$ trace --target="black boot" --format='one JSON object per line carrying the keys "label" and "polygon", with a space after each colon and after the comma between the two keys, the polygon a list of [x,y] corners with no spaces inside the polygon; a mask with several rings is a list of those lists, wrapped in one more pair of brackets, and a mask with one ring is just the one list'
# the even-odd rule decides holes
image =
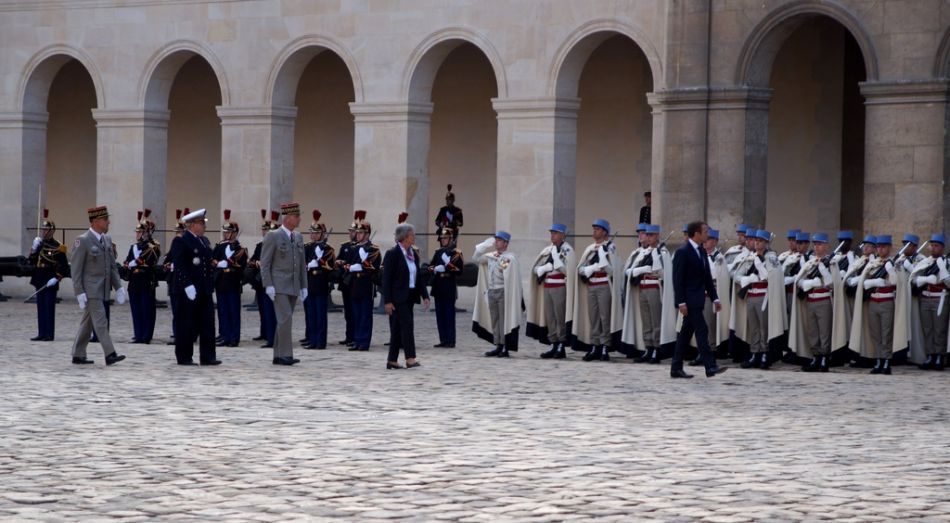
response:
{"label": "black boot", "polygon": [[609,361],[610,359],[608,352],[608,349],[606,345],[602,346],[601,345],[600,360],[603,361]]}
{"label": "black boot", "polygon": [[502,358],[510,358],[509,353],[507,347],[501,345],[500,350],[500,351],[497,355],[497,357]]}
{"label": "black boot", "polygon": [[880,358],[876,358],[875,361],[875,365],[869,373],[872,374],[881,374],[882,372],[882,361]]}
{"label": "black boot", "polygon": [[924,363],[918,365],[918,368],[922,370],[931,370],[934,368],[933,355],[928,355]]}
{"label": "black boot", "polygon": [[760,353],[753,353],[750,359],[741,363],[740,367],[744,369],[755,368],[759,367],[760,363]]}
{"label": "black boot", "polygon": [[768,352],[760,353],[760,363],[759,368],[763,370],[767,370],[771,367],[771,363],[769,360]]}
{"label": "black boot", "polygon": [[599,359],[599,347],[593,344],[587,354],[582,358],[584,362],[594,361]]}
{"label": "black boot", "polygon": [[829,372],[828,356],[824,355],[820,357],[819,367],[819,371],[822,372]]}
{"label": "black boot", "polygon": [[802,372],[819,372],[819,357],[814,357],[809,364],[804,366],[801,368]]}
{"label": "black boot", "polygon": [[649,347],[645,347],[643,352],[641,355],[634,358],[634,362],[639,363],[644,363],[650,360],[650,349]]}
{"label": "black boot", "polygon": [[504,347],[503,345],[499,345],[494,349],[483,354],[487,357],[495,357],[499,356],[502,351]]}
{"label": "black boot", "polygon": [[557,343],[557,351],[554,356],[555,359],[566,359],[566,351],[563,343],[559,343],[558,345]]}
{"label": "black boot", "polygon": [[933,370],[938,371],[943,371],[945,365],[944,360],[944,356],[942,355],[936,355],[935,358],[934,367],[933,365]]}
{"label": "black boot", "polygon": [[659,354],[659,350],[657,347],[653,347],[652,350],[651,355],[648,361],[651,364],[658,364],[660,363]]}
{"label": "black boot", "polygon": [[890,359],[888,358],[883,360],[883,364],[882,368],[881,373],[885,375],[891,375],[892,371],[891,373]]}
{"label": "black boot", "polygon": [[558,351],[558,343],[551,343],[551,348],[547,351],[540,354],[541,359],[550,359],[555,357]]}

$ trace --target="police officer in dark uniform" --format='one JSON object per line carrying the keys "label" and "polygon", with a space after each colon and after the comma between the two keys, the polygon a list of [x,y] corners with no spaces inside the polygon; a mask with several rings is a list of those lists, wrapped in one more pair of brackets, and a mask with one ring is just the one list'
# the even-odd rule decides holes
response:
{"label": "police officer in dark uniform", "polygon": [[435,220],[436,227],[448,227],[453,231],[454,239],[457,240],[458,235],[463,224],[463,218],[462,209],[455,205],[455,196],[452,190],[452,184],[448,184],[447,189],[447,193],[445,199],[446,205],[440,208]]}
{"label": "police officer in dark uniform", "polygon": [[[165,255],[162,262],[169,300],[169,304],[172,314],[172,336],[166,345],[174,345],[174,340],[177,334],[175,328],[176,323],[174,320],[178,313],[178,306],[182,295],[174,287],[173,282],[174,274],[172,261],[174,257],[174,251],[171,249],[181,244],[173,241],[168,251]],[[181,220],[183,213],[182,209],[176,209],[176,216],[175,237],[181,237],[184,231],[184,225]],[[185,214],[191,213],[186,207]]]}
{"label": "police officer in dark uniform", "polygon": [[[256,244],[252,255],[248,262],[245,272],[245,282],[250,284],[255,293],[255,301],[258,307],[260,322],[260,335],[252,339],[255,341],[265,340],[265,344],[260,347],[265,348],[272,348],[275,341],[277,321],[273,302],[265,293],[260,273],[260,260],[263,241]],[[262,237],[272,230],[279,228],[279,214],[276,210],[271,212],[271,219],[267,220],[267,209],[261,209],[262,223],[261,227]]]}
{"label": "police officer in dark uniform", "polygon": [[322,215],[319,210],[312,210],[313,221],[309,227],[311,242],[305,244],[305,258],[307,265],[308,296],[304,303],[306,323],[306,337],[303,348],[321,350],[326,349],[327,339],[327,318],[330,290],[331,292],[330,276],[334,269],[336,257],[333,247],[327,244],[327,230],[325,225],[319,221]]}
{"label": "police officer in dark uniform", "polygon": [[217,360],[215,346],[215,324],[213,299],[214,281],[213,253],[209,240],[204,236],[206,219],[206,209],[200,209],[182,217],[188,231],[172,242],[179,244],[171,249],[174,251],[174,286],[184,296],[179,305],[180,313],[175,319],[178,323],[175,350],[176,358],[179,365],[195,365],[193,358],[193,347],[195,340],[199,340],[200,365],[218,365],[222,362]]}
{"label": "police officer in dark uniform", "polygon": [[37,291],[36,296],[38,327],[38,334],[30,341],[53,341],[55,334],[55,307],[60,280],[69,276],[69,267],[66,247],[53,238],[56,228],[55,224],[49,218],[49,209],[44,209],[39,234],[33,241],[28,258],[28,263],[33,269],[30,282]]}
{"label": "police officer in dark uniform", "polygon": [[230,209],[225,209],[222,230],[223,239],[214,247],[212,256],[215,269],[214,282],[217,304],[220,337],[217,341],[221,346],[235,347],[239,345],[241,325],[241,297],[243,285],[243,275],[248,262],[247,249],[241,246],[237,238],[240,231],[239,224],[231,220],[231,213]]}
{"label": "police officer in dark uniform", "polygon": [[349,239],[341,245],[337,254],[336,265],[339,269],[338,277],[339,281],[338,286],[342,296],[345,327],[345,338],[338,344],[349,346],[353,346],[353,334],[355,326],[352,314],[352,308],[350,288],[350,283],[351,279],[343,269],[343,265],[350,255],[350,251],[355,243],[356,236],[357,222],[365,218],[366,211],[358,210],[354,212],[354,220],[348,229]]}
{"label": "police officer in dark uniform", "polygon": [[464,263],[461,251],[457,249],[455,241],[456,233],[451,227],[441,227],[438,232],[438,237],[440,248],[436,250],[428,267],[431,277],[432,290],[431,295],[434,299],[439,339],[439,343],[433,347],[454,348],[456,343],[455,305],[457,297],[457,285],[456,278],[461,274]]}
{"label": "police officer in dark uniform", "polygon": [[365,211],[363,211],[356,225],[355,242],[350,248],[342,266],[345,275],[343,281],[349,284],[351,305],[351,316],[354,324],[353,339],[353,346],[348,350],[355,351],[368,351],[371,342],[373,323],[373,304],[375,293],[375,287],[377,276],[381,268],[381,254],[378,247],[370,242],[371,224],[365,220]]}
{"label": "police officer in dark uniform", "polygon": [[154,221],[150,220],[151,210],[146,209],[138,212],[138,221],[135,229],[136,243],[131,245],[120,272],[128,282],[129,301],[133,325],[133,338],[130,343],[141,344],[149,344],[153,336],[156,317],[156,270],[160,257],[160,245],[152,237],[155,227]]}

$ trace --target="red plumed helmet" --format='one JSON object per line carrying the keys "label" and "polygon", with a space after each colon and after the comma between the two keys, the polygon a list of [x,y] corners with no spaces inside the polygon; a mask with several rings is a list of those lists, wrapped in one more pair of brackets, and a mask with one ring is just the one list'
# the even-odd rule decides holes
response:
{"label": "red plumed helmet", "polygon": [[267,210],[265,209],[261,209],[260,212],[262,220],[266,220],[267,216]]}
{"label": "red plumed helmet", "polygon": [[229,209],[224,209],[223,214],[224,212],[224,218],[226,221],[230,220],[231,214],[231,210]]}
{"label": "red plumed helmet", "polygon": [[48,208],[44,208],[43,211],[43,218],[46,219],[49,217],[49,210]]}
{"label": "red plumed helmet", "polygon": [[279,212],[277,211],[272,210],[271,213],[271,220],[273,221],[277,221],[279,218]]}
{"label": "red plumed helmet", "polygon": [[322,213],[318,210],[314,209],[312,212],[313,222],[318,222],[322,215]]}
{"label": "red plumed helmet", "polygon": [[409,215],[408,212],[401,212],[398,217],[398,219],[397,223],[401,224],[405,222],[406,222],[407,219]]}
{"label": "red plumed helmet", "polygon": [[185,207],[183,213],[186,215],[191,213],[190,208]]}
{"label": "red plumed helmet", "polygon": [[182,209],[176,209],[175,213],[176,217],[176,221],[180,221],[180,220],[182,216]]}
{"label": "red plumed helmet", "polygon": [[151,214],[152,210],[147,208],[145,209],[144,210],[143,217],[146,218],[148,218]]}

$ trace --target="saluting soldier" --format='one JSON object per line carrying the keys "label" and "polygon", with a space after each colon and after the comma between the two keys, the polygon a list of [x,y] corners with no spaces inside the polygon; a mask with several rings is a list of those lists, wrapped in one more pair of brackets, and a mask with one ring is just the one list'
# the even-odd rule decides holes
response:
{"label": "saluting soldier", "polygon": [[325,349],[327,344],[327,319],[330,291],[331,291],[330,276],[334,270],[336,258],[334,248],[327,243],[327,229],[324,223],[320,222],[321,212],[315,209],[312,213],[313,220],[309,228],[311,242],[305,244],[305,258],[307,262],[307,281],[308,295],[304,303],[307,336],[303,348],[321,350]]}
{"label": "saluting soldier", "polygon": [[476,246],[473,258],[479,269],[476,291],[476,298],[473,310],[473,331],[481,338],[494,344],[496,348],[485,353],[486,357],[509,358],[509,351],[517,351],[522,309],[523,291],[518,260],[508,249],[511,236],[509,232],[498,230],[493,237],[488,238]]}
{"label": "saluting soldier", "polygon": [[214,282],[217,305],[220,337],[217,341],[221,346],[235,347],[239,345],[241,326],[241,298],[244,274],[248,261],[247,249],[242,246],[239,241],[240,227],[238,223],[231,220],[231,213],[230,209],[225,209],[222,227],[222,240],[216,244],[213,250],[213,263],[215,267]]}
{"label": "saluting soldier", "polygon": [[944,370],[947,349],[948,319],[950,315],[950,303],[946,303],[950,278],[944,253],[946,238],[942,233],[936,233],[931,236],[929,243],[930,255],[917,261],[911,274],[911,282],[915,295],[919,295],[920,305],[920,320],[923,337],[922,343],[926,358],[918,367],[923,370]]}
{"label": "saluting soldier", "polygon": [[[170,345],[174,345],[177,334],[175,317],[178,315],[180,301],[182,296],[180,292],[174,285],[174,270],[173,263],[174,255],[173,248],[180,247],[180,243],[175,243],[174,238],[165,255],[162,262],[172,316],[172,338],[165,344]],[[183,215],[182,209],[176,209],[176,213],[175,238],[181,237],[185,229],[184,224],[181,219]],[[184,215],[191,212],[186,207]]]}
{"label": "saluting soldier", "polygon": [[530,280],[530,288],[529,295],[531,304],[528,309],[526,334],[542,342],[550,345],[550,349],[539,356],[545,359],[566,359],[566,346],[569,342],[568,320],[573,316],[574,287],[576,284],[575,273],[576,260],[575,251],[566,240],[567,226],[556,222],[549,230],[552,243],[541,250],[532,267],[534,275]]}
{"label": "saluting soldier", "polygon": [[623,276],[615,244],[610,239],[610,223],[603,219],[596,219],[592,225],[592,235],[594,242],[590,244],[580,256],[578,265],[575,269],[580,281],[575,291],[573,322],[573,333],[581,346],[589,346],[588,353],[583,357],[583,361],[609,361],[609,350],[614,332],[620,333],[622,329],[622,310],[620,306]]}
{"label": "saluting soldier", "polygon": [[351,294],[351,282],[353,278],[342,267],[350,257],[350,251],[356,243],[357,229],[357,223],[365,218],[366,212],[362,210],[355,210],[353,220],[348,228],[348,240],[341,244],[337,254],[336,265],[339,270],[338,275],[339,282],[338,287],[341,293],[343,305],[345,328],[345,338],[338,343],[351,348],[354,342],[354,338],[355,322],[353,316]]}
{"label": "saluting soldier", "polygon": [[138,221],[135,229],[136,241],[129,249],[123,264],[123,270],[127,275],[130,308],[133,322],[133,338],[130,343],[139,344],[150,344],[153,335],[156,318],[156,272],[161,254],[159,243],[153,239],[155,224],[150,218],[151,210],[138,211]]}
{"label": "saluting soldier", "polygon": [[72,279],[75,295],[80,308],[83,312],[78,332],[72,348],[72,364],[90,364],[94,362],[86,358],[86,349],[94,329],[97,334],[105,356],[106,365],[112,365],[125,359],[125,355],[117,355],[109,332],[106,305],[110,297],[111,291],[115,290],[116,301],[121,305],[128,300],[127,290],[121,286],[121,281],[115,259],[114,245],[107,234],[110,222],[107,206],[99,206],[86,210],[90,223],[90,229],[76,238],[73,248],[72,259]]}
{"label": "saluting soldier", "polygon": [[448,183],[445,199],[446,205],[440,208],[435,220],[436,227],[448,227],[453,231],[454,239],[457,239],[460,229],[464,225],[463,218],[462,209],[455,205],[455,196],[452,191],[453,185]]}
{"label": "saluting soldier", "polygon": [[353,343],[349,350],[354,351],[368,351],[371,344],[373,324],[373,302],[375,294],[375,282],[381,268],[382,258],[379,248],[370,241],[371,229],[371,224],[365,220],[365,211],[359,211],[359,216],[356,223],[355,242],[351,245],[343,262],[344,280],[349,286],[351,309],[351,316],[353,323]]}
{"label": "saluting soldier", "polygon": [[37,308],[38,333],[30,341],[53,341],[55,336],[55,309],[60,280],[70,276],[66,247],[54,238],[56,227],[55,223],[49,219],[49,209],[43,209],[43,218],[40,225],[39,235],[33,240],[28,259],[28,263],[33,269],[30,282],[37,291],[35,295]]}
{"label": "saluting soldier", "polygon": [[300,208],[297,202],[281,204],[282,223],[279,228],[268,233],[264,239],[261,254],[261,268],[262,282],[269,298],[273,301],[277,320],[273,364],[289,366],[299,362],[293,355],[292,315],[298,298],[302,301],[308,297],[306,266],[304,259],[304,243],[302,235],[295,230],[300,224]]}
{"label": "saluting soldier", "polygon": [[184,296],[179,305],[179,313],[174,320],[178,322],[175,349],[177,364],[186,366],[197,365],[193,360],[194,342],[199,341],[199,360],[201,365],[215,366],[222,363],[216,358],[214,303],[213,305],[214,275],[213,251],[209,240],[204,236],[206,228],[206,209],[200,209],[184,216],[182,220],[186,225],[187,231],[175,239],[170,250],[174,251],[174,287]]}
{"label": "saluting soldier", "polygon": [[456,231],[448,226],[438,229],[438,240],[441,247],[435,251],[427,270],[432,274],[431,284],[432,290],[431,295],[434,299],[439,341],[434,347],[439,348],[454,348],[456,344],[455,306],[457,298],[457,286],[456,279],[462,272],[464,264],[461,251],[457,248],[455,243]]}

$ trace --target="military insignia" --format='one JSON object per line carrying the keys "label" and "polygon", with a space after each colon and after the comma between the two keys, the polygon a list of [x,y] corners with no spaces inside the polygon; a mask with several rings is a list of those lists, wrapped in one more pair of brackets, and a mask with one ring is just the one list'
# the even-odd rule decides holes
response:
{"label": "military insignia", "polygon": [[201,262],[199,257],[194,257],[192,261],[193,261],[193,265],[198,266],[199,266]]}
{"label": "military insignia", "polygon": [[74,249],[77,249],[80,245],[81,241],[80,238],[77,237],[74,242]]}

